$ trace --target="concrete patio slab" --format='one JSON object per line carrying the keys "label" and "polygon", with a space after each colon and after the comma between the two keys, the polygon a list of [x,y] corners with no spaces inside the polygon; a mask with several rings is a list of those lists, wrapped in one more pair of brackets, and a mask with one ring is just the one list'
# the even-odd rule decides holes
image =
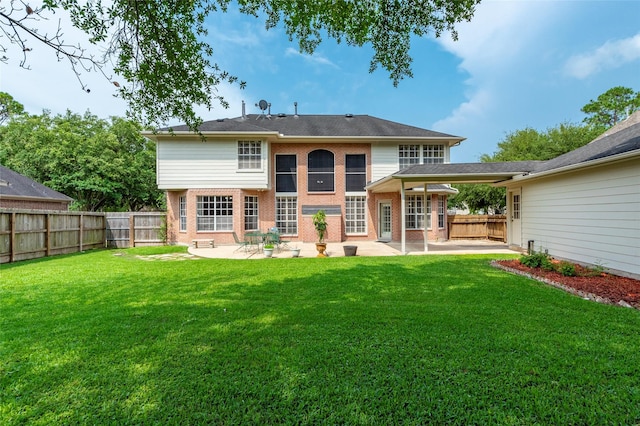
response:
{"label": "concrete patio slab", "polygon": [[[412,242],[406,244],[407,253],[403,255],[458,254],[519,254],[520,252],[509,249],[507,245],[499,242],[483,240],[451,240],[440,242],[430,242],[428,247],[429,251],[425,253],[422,243]],[[344,257],[344,246],[357,246],[357,256],[402,256],[401,244],[397,242],[360,241],[356,242],[328,243],[326,252],[329,257]],[[196,256],[206,258],[243,259],[265,259],[265,256],[261,250],[246,251],[236,245],[222,245],[212,248],[199,248],[189,247],[188,252]],[[292,243],[289,247],[301,249],[299,257],[304,258],[317,257],[315,243]],[[273,258],[293,258],[290,250],[284,249],[280,251],[274,249]]]}

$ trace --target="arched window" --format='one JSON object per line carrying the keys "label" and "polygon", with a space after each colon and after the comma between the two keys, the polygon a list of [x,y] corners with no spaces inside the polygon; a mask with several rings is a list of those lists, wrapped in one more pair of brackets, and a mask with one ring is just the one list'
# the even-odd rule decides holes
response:
{"label": "arched window", "polygon": [[334,154],[329,151],[320,149],[313,151],[308,154],[308,192],[334,192]]}

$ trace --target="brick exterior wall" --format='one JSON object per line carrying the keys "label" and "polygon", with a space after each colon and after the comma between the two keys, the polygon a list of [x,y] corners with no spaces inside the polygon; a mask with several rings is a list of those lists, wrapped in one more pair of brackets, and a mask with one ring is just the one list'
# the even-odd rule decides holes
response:
{"label": "brick exterior wall", "polygon": [[[302,206],[329,205],[340,206],[342,215],[327,215],[328,228],[325,240],[331,242],[374,240],[378,239],[378,206],[380,201],[389,199],[392,203],[392,240],[401,240],[400,203],[400,193],[376,194],[366,193],[366,235],[346,235],[345,228],[345,159],[347,154],[365,154],[367,166],[367,181],[371,181],[371,149],[369,144],[339,143],[324,144],[318,143],[277,143],[270,146],[269,165],[275,165],[275,155],[280,154],[297,155],[297,182],[298,234],[286,238],[291,241],[310,242],[318,241],[311,215],[302,215]],[[233,227],[238,237],[242,238],[245,232],[244,213],[244,196],[258,196],[259,214],[259,229],[264,231],[274,226],[276,217],[275,167],[270,167],[270,190],[263,191],[235,189],[191,189],[180,191],[167,191],[167,217],[169,242],[189,244],[195,239],[213,238],[216,244],[234,244],[232,231],[196,232],[197,196],[225,195],[233,197]],[[328,150],[334,154],[334,165],[335,187],[332,193],[315,193],[307,191],[307,163],[308,153],[318,149]],[[429,239],[445,239],[447,234],[446,229],[437,229],[437,210],[438,196],[434,194],[431,201],[432,211],[432,228],[429,232]],[[179,198],[185,195],[187,203],[187,231],[179,231]],[[424,240],[423,230],[407,231],[407,240]]]}
{"label": "brick exterior wall", "polygon": [[31,210],[39,210],[62,211],[68,211],[69,202],[55,201],[51,201],[21,200],[0,198],[0,208],[10,209]]}

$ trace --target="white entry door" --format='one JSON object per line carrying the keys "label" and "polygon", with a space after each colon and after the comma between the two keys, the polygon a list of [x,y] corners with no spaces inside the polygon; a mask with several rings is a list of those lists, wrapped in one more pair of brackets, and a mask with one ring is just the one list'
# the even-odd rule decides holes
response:
{"label": "white entry door", "polygon": [[522,206],[521,191],[518,189],[509,191],[509,211],[510,227],[509,234],[510,232],[509,244],[521,247],[522,246],[521,225],[521,208]]}
{"label": "white entry door", "polygon": [[391,241],[392,235],[392,215],[391,202],[387,201],[379,203],[379,227],[378,225],[379,232],[378,239],[384,241]]}

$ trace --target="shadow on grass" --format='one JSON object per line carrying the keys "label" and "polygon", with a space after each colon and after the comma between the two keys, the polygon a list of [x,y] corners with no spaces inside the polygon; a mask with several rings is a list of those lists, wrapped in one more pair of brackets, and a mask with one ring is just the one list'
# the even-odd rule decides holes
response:
{"label": "shadow on grass", "polygon": [[[489,256],[305,259],[271,259],[251,262],[214,260],[191,262],[144,262],[131,258],[97,254],[79,265],[76,258],[33,267],[30,275],[54,271],[36,284],[6,285],[8,314],[2,320],[4,412],[11,422],[92,423],[374,423],[551,423],[632,422],[640,417],[637,338],[640,316],[621,309],[596,305],[489,267]],[[75,276],[55,274],[73,265]]]}

